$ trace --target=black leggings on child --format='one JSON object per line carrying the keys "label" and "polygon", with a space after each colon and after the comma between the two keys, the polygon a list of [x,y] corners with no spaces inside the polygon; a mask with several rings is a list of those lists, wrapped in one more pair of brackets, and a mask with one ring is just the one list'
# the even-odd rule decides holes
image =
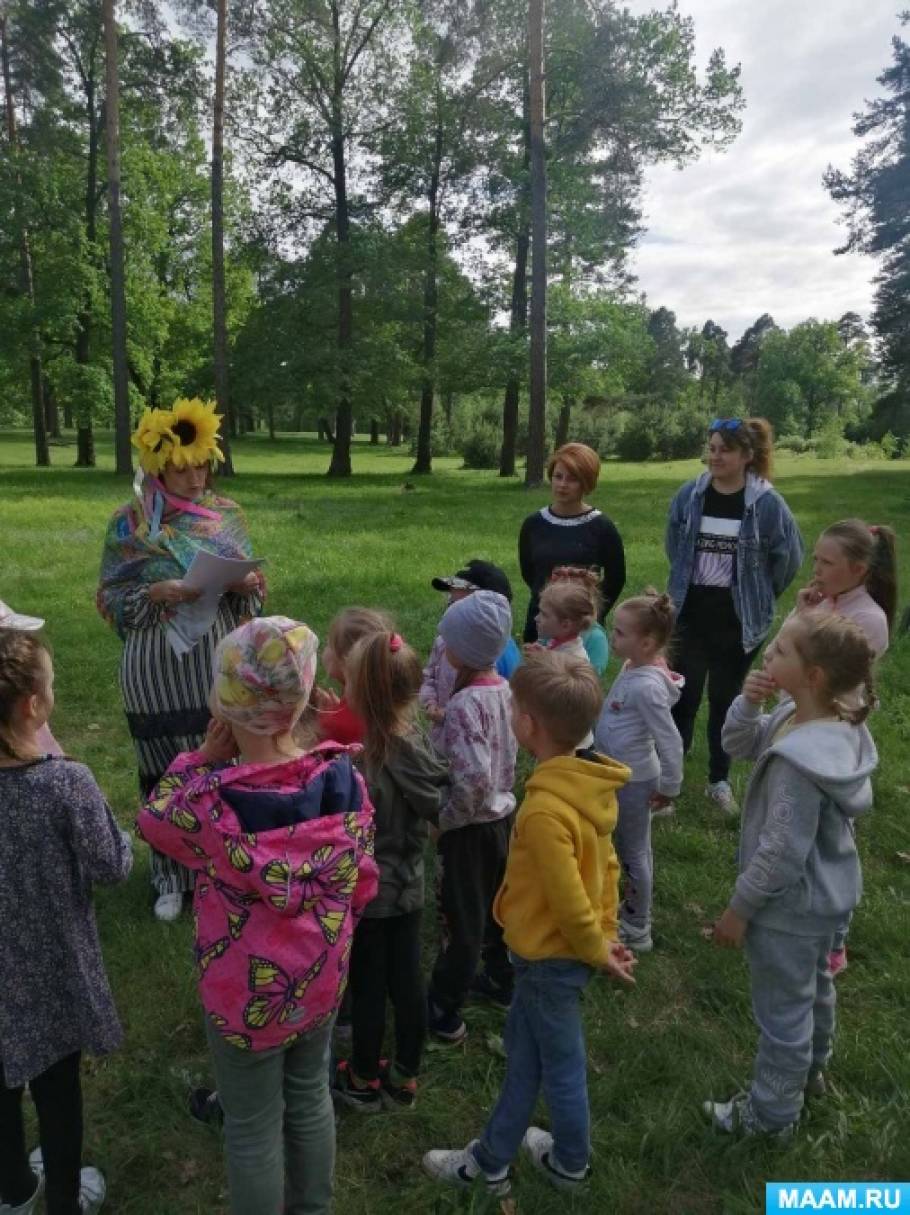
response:
{"label": "black leggings on child", "polygon": [[[29,1081],[29,1088],[36,1108],[46,1181],[45,1199],[48,1215],[80,1215],[79,1194],[83,1131],[82,1099],[80,1073],[80,1053],[76,1052],[58,1061],[45,1071]],[[24,1087],[8,1088],[0,1062],[0,1199],[14,1208],[27,1202],[35,1191],[35,1178],[28,1163],[22,1107]]]}
{"label": "black leggings on child", "polygon": [[395,1065],[404,1076],[418,1076],[426,1032],[427,1006],[421,967],[420,934],[422,911],[418,909],[409,913],[382,918],[362,918],[356,927],[350,965],[351,1012],[353,1045],[351,1065],[356,1077],[365,1080],[376,1080],[385,1029],[386,1001],[390,999],[394,1011]]}

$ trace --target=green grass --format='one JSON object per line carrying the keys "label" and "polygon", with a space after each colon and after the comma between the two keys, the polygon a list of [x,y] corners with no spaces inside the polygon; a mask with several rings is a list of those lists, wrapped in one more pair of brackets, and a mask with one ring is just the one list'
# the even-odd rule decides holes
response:
{"label": "green grass", "polygon": [[[699,930],[722,908],[735,875],[736,826],[718,821],[699,796],[706,762],[701,742],[689,762],[691,778],[676,821],[655,828],[657,949],[639,965],[637,988],[627,993],[597,979],[585,999],[596,1172],[588,1196],[567,1204],[520,1165],[516,1193],[521,1215],[571,1210],[622,1215],[704,1212],[738,1215],[763,1210],[766,1179],[910,1178],[910,1065],[907,1048],[910,871],[897,854],[910,848],[910,642],[896,642],[882,667],[883,709],[872,722],[881,755],[875,812],[860,832],[867,890],[850,935],[851,967],[838,983],[840,1024],[833,1073],[835,1093],[812,1111],[795,1143],[786,1149],[718,1139],[701,1120],[701,1099],[726,1096],[748,1076],[755,1039],[743,958],[707,945]],[[405,454],[357,445],[354,477],[347,484],[326,481],[327,447],[289,436],[273,444],[255,437],[236,444],[241,475],[230,489],[247,510],[256,552],[269,557],[270,610],[306,619],[321,636],[336,609],[354,601],[390,608],[406,636],[423,651],[430,647],[442,603],[428,581],[476,555],[502,563],[515,583],[519,621],[526,602],[517,571],[517,536],[522,517],[547,500],[493,474],[462,472],[454,460],[439,460],[433,478],[412,478],[414,491],[401,490],[411,462]],[[108,967],[126,1031],[126,1046],[115,1056],[88,1064],[86,1159],[106,1170],[115,1215],[211,1215],[226,1208],[219,1132],[193,1124],[184,1112],[188,1082],[209,1076],[189,951],[190,926],[158,926],[150,916],[147,858],[140,845],[133,877],[121,888],[97,891],[97,904]],[[89,763],[125,825],[135,812],[134,764],[117,688],[118,641],[95,613],[93,603],[103,527],[128,487],[113,477],[110,442],[99,441],[99,470],[73,470],[74,448],[54,448],[54,470],[35,470],[27,435],[0,434],[1,597],[25,612],[46,615],[58,672],[54,730],[68,751]],[[479,1130],[498,1090],[504,1064],[485,1050],[486,1033],[500,1030],[501,1015],[471,1006],[467,1012],[471,1037],[463,1052],[427,1054],[418,1110],[411,1116],[341,1119],[336,1204],[344,1214],[491,1211],[479,1195],[440,1194],[419,1172],[420,1155],[430,1147],[461,1145]],[[810,543],[825,523],[850,514],[892,523],[904,540],[910,533],[910,465],[781,459],[778,480]],[[593,500],[613,517],[626,541],[630,591],[666,580],[661,535],[671,493],[698,467],[689,463],[636,466],[609,464]],[[910,551],[904,548],[903,602],[910,591]],[[748,769],[737,764],[734,781],[741,788]]]}

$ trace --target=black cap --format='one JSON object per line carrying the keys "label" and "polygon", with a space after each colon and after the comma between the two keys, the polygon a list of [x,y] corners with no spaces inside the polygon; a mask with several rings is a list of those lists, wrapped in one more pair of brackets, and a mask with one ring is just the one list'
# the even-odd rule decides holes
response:
{"label": "black cap", "polygon": [[464,567],[451,576],[433,578],[432,583],[433,588],[441,591],[462,590],[488,590],[502,595],[511,603],[513,597],[512,590],[508,577],[502,569],[493,563],[478,559],[473,559]]}

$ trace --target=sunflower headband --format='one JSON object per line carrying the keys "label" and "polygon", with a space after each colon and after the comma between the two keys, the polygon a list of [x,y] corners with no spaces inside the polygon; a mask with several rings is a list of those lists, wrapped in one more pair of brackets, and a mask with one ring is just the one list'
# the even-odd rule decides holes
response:
{"label": "sunflower headband", "polygon": [[140,465],[146,473],[158,476],[169,462],[178,469],[205,464],[213,460],[222,462],[224,458],[218,446],[221,417],[215,413],[215,402],[205,403],[198,399],[177,399],[171,409],[146,409],[132,438],[132,444],[138,448]]}

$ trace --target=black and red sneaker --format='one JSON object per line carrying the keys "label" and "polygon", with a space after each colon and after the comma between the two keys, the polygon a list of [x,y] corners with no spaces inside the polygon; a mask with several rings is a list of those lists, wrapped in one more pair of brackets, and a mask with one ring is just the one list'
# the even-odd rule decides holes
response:
{"label": "black and red sneaker", "polygon": [[361,1113],[370,1114],[381,1112],[383,1107],[379,1079],[359,1083],[355,1082],[349,1063],[341,1060],[337,1065],[332,1083],[332,1095],[334,1099]]}
{"label": "black and red sneaker", "polygon": [[379,1072],[380,1094],[382,1103],[385,1108],[391,1110],[413,1109],[416,1105],[417,1095],[417,1080],[413,1077],[400,1082],[398,1073],[394,1072],[389,1060],[381,1059],[379,1066]]}

